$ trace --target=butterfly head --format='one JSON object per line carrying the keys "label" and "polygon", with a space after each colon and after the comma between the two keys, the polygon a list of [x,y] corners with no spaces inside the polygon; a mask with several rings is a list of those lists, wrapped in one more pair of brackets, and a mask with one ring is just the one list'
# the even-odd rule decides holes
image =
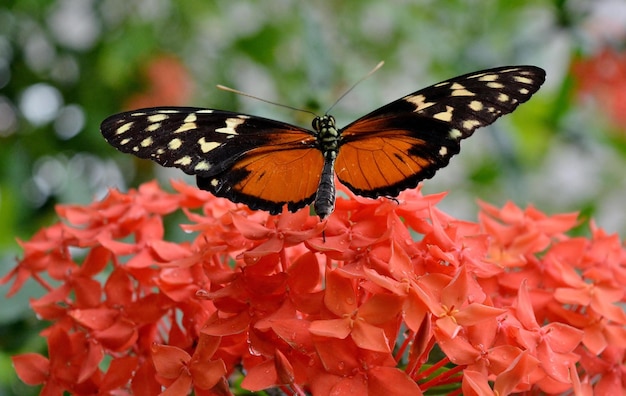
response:
{"label": "butterfly head", "polygon": [[329,115],[323,115],[325,116],[315,117],[312,122],[312,126],[316,134],[319,147],[324,154],[331,152],[336,153],[339,147],[340,133],[335,126],[335,120],[333,116]]}
{"label": "butterfly head", "polygon": [[319,116],[314,118],[312,122],[312,126],[315,131],[322,135],[325,134],[328,129],[335,129],[335,120],[333,116],[329,115],[325,115],[323,116]]}

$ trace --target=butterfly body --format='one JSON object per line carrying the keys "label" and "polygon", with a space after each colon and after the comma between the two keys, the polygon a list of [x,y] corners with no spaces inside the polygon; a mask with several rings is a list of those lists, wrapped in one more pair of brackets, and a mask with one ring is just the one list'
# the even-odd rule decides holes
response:
{"label": "butterfly body", "polygon": [[362,117],[342,129],[336,128],[334,118],[329,115],[314,118],[312,131],[270,119],[217,110],[185,107],[161,107],[131,111],[111,116],[102,122],[101,131],[108,142],[121,151],[152,160],[162,165],[181,168],[186,173],[196,175],[198,187],[219,196],[276,214],[286,205],[288,210],[294,211],[312,203],[320,218],[324,219],[334,211],[335,195],[334,176],[355,193],[366,197],[395,196],[404,189],[414,187],[422,180],[432,177],[437,169],[447,165],[451,157],[459,152],[461,140],[470,136],[476,128],[490,124],[502,115],[511,112],[538,90],[545,78],[545,71],[533,66],[510,66],[471,73],[442,82],[405,96]]}

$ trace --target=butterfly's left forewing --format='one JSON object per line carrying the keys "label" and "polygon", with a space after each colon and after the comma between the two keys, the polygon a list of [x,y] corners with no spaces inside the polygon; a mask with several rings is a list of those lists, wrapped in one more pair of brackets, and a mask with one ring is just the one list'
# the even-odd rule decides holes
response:
{"label": "butterfly's left forewing", "polygon": [[189,174],[196,175],[199,187],[236,202],[244,203],[254,209],[266,210],[278,214],[286,203],[292,212],[312,202],[318,184],[323,163],[322,153],[316,148],[315,137],[310,131],[278,121],[230,112],[197,108],[173,107],[161,107],[133,111],[117,114],[106,119],[101,126],[102,134],[109,143],[121,151],[143,158],[150,159],[164,166],[177,167]]}
{"label": "butterfly's left forewing", "polygon": [[339,180],[357,194],[370,197],[385,195],[395,196],[404,189],[415,187],[421,180],[432,177],[436,170],[447,165],[451,157],[460,151],[460,140],[470,136],[477,128],[491,124],[502,115],[510,113],[520,104],[528,100],[539,88],[545,80],[545,71],[533,66],[511,66],[480,71],[453,78],[413,93],[380,108],[350,124],[341,131],[341,145],[335,166]]}

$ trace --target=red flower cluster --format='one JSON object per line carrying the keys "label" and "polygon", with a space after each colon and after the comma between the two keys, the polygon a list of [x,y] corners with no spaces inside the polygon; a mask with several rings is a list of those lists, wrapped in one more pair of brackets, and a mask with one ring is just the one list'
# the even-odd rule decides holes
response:
{"label": "red flower cluster", "polygon": [[572,66],[572,74],[578,90],[580,94],[593,96],[597,101],[599,105],[611,119],[616,126],[626,130],[626,53],[619,53],[607,48],[592,57],[575,61]]}
{"label": "red flower cluster", "polygon": [[[342,189],[349,199],[338,198],[336,211],[322,224],[306,210],[274,216],[238,205],[175,181],[176,194],[166,193],[152,182],[126,194],[112,190],[105,200],[86,206],[61,206],[56,210],[63,221],[38,232],[30,241],[21,242],[25,255],[2,282],[14,281],[9,294],[15,293],[27,279],[37,280],[48,293],[30,304],[40,319],[53,323],[43,334],[48,339],[48,358],[32,352],[12,358],[18,375],[26,384],[43,384],[42,395],[61,395],[64,390],[76,395],[112,394],[163,395],[231,395],[232,382],[243,377],[240,387],[253,391],[277,386],[288,394],[339,395],[346,393],[366,395],[419,395],[428,390],[460,395],[555,394],[568,391],[577,395],[613,395],[626,393],[626,316],[623,309],[626,287],[626,250],[618,238],[592,226],[591,239],[564,235],[577,223],[576,214],[547,216],[532,208],[523,210],[509,203],[500,209],[482,203],[478,223],[455,219],[435,207],[444,194],[423,196],[416,190],[406,191],[396,200],[359,198]],[[164,218],[181,219],[181,210],[187,220],[180,228],[189,236],[186,242],[176,243],[165,241]]]}

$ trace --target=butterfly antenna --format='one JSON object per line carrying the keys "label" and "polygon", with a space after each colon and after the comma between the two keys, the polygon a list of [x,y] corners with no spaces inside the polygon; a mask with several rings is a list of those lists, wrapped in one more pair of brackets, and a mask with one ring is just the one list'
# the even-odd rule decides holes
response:
{"label": "butterfly antenna", "polygon": [[296,111],[307,113],[317,117],[317,114],[310,111],[298,108],[283,104],[275,102],[255,96],[235,89],[225,86],[218,84],[217,87],[219,89],[230,92],[247,97],[258,100],[262,102],[289,109]]}
{"label": "butterfly antenna", "polygon": [[348,94],[359,84],[368,78],[384,65],[384,61],[380,61],[373,69],[360,79],[356,82],[337,99],[333,105],[329,108],[328,109],[325,114],[327,114]]}

